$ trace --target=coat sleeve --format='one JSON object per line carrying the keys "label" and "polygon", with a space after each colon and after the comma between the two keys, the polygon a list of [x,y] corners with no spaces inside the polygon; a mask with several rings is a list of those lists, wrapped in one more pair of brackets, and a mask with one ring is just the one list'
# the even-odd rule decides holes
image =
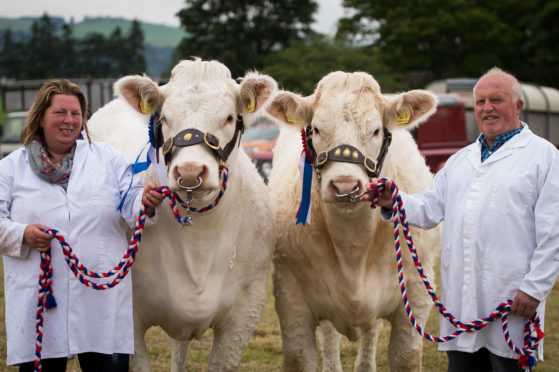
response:
{"label": "coat sleeve", "polygon": [[551,163],[547,170],[542,172],[540,192],[536,202],[534,211],[535,217],[536,247],[534,251],[530,262],[529,271],[525,277],[519,289],[533,297],[541,301],[545,299],[552,289],[559,275],[559,184],[559,153],[554,149],[554,154]]}
{"label": "coat sleeve", "polygon": [[14,157],[8,157],[0,161],[0,254],[13,257],[18,257],[23,258],[28,256],[31,248],[27,245],[23,243],[24,232],[27,225],[12,221],[10,211],[12,200],[13,177],[15,168],[15,162]]}
{"label": "coat sleeve", "polygon": [[429,229],[435,227],[444,219],[445,205],[445,192],[446,170],[444,167],[436,174],[430,187],[419,193],[415,194],[407,194],[404,192],[400,192],[407,219],[410,224],[425,229]]}

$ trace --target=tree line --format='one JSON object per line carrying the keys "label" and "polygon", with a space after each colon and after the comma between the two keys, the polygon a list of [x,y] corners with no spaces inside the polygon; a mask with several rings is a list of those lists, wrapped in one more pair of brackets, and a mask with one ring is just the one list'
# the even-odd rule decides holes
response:
{"label": "tree line", "polygon": [[130,74],[140,74],[146,71],[146,62],[144,56],[144,34],[140,24],[137,20],[133,21],[130,29],[127,33],[123,33],[120,27],[116,27],[107,38],[102,33],[91,33],[82,39],[74,38],[71,25],[64,22],[55,22],[45,13],[41,18],[33,22],[29,38],[21,40],[15,38],[10,29],[5,30],[2,39],[2,47],[0,51],[0,76],[18,80],[31,79],[44,79],[57,77],[80,78],[115,78]]}
{"label": "tree line", "polygon": [[[173,65],[180,60],[194,56],[219,60],[229,67],[234,78],[244,75],[247,70],[258,70],[272,75],[284,88],[306,94],[312,93],[315,85],[326,73],[336,70],[369,72],[377,79],[385,91],[395,91],[426,86],[430,81],[452,77],[477,77],[493,66],[498,66],[514,74],[522,81],[546,86],[559,87],[559,33],[559,28],[553,26],[559,17],[559,1],[537,0],[529,2],[522,0],[496,0],[491,2],[474,0],[342,0],[347,14],[339,20],[335,37],[319,34],[310,29],[318,6],[315,0],[211,0],[185,0],[185,6],[177,15],[187,35],[174,50],[171,66],[162,79],[167,78]],[[0,57],[1,75],[16,78],[42,78],[54,76],[99,77],[117,77],[132,73],[143,73],[146,69],[143,57],[143,33],[137,21],[127,35],[116,29],[108,38],[93,34],[80,41],[74,40],[68,24],[56,31],[44,16],[34,25],[31,38],[23,43],[10,40],[9,32],[5,34]]]}

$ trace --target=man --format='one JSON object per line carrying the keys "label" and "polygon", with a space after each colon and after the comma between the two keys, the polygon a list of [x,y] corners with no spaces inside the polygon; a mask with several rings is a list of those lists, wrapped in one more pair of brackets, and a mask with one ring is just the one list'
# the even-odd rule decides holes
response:
{"label": "man", "polygon": [[[428,230],[444,220],[441,259],[442,302],[455,317],[465,323],[488,315],[503,301],[514,299],[508,321],[511,338],[516,345],[522,348],[524,323],[537,311],[543,321],[546,297],[552,289],[559,273],[559,152],[552,144],[532,133],[527,124],[520,121],[519,116],[524,104],[520,85],[515,77],[494,67],[479,79],[473,90],[475,117],[481,133],[477,141],[454,154],[435,176],[432,186],[419,194],[409,195],[400,192],[409,223]],[[479,332],[463,334],[453,340],[439,345],[439,350],[446,351],[449,359],[448,372],[475,371],[516,371],[518,355],[509,348],[504,339],[501,323],[498,319]],[[392,184],[388,181],[378,202],[383,208],[392,208],[390,189]],[[455,329],[447,320],[440,317],[440,335],[450,335]],[[372,195],[370,191],[361,200],[371,200]],[[542,360],[543,350],[540,346],[538,354]]]}

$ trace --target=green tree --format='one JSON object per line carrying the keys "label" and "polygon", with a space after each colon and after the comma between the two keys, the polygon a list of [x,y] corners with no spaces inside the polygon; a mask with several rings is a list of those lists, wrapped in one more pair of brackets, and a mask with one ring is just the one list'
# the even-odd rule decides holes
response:
{"label": "green tree", "polygon": [[275,78],[282,89],[298,92],[304,95],[311,94],[321,78],[330,72],[338,70],[349,72],[362,71],[370,73],[379,83],[383,92],[393,92],[406,89],[402,82],[402,76],[392,73],[389,68],[385,66],[379,58],[375,47],[353,47],[336,44],[323,35],[316,35],[307,42],[297,42],[281,50],[272,53],[266,58],[263,72],[269,74]]}
{"label": "green tree", "polygon": [[60,39],[57,35],[57,27],[51,20],[49,16],[45,13],[39,20],[33,22],[30,39],[26,44],[27,53],[25,53],[24,66],[24,77],[33,79],[48,78],[56,77],[59,73],[59,68],[61,64],[62,56],[59,52],[61,46]]}
{"label": "green tree", "polygon": [[239,76],[249,69],[260,69],[266,56],[273,51],[282,49],[292,41],[304,39],[311,31],[309,26],[313,21],[313,15],[317,8],[315,0],[255,0],[251,1],[241,0],[185,0],[187,7],[181,10],[178,14],[182,25],[188,34],[177,47],[174,56],[174,60],[198,56],[204,59],[216,59],[228,66],[234,76]]}
{"label": "green tree", "polygon": [[24,77],[23,72],[23,65],[21,62],[21,58],[23,49],[23,44],[14,40],[12,35],[12,31],[8,28],[3,34],[2,43],[2,47],[0,50],[0,77],[8,77],[17,79],[21,79]]}
{"label": "green tree", "polygon": [[[386,64],[405,74],[410,84],[420,86],[433,79],[461,76],[477,76],[493,66],[499,66],[515,74],[522,79],[535,81],[537,74],[526,72],[537,54],[545,62],[547,57],[557,62],[557,52],[552,58],[549,48],[534,50],[536,44],[540,49],[545,45],[557,51],[558,30],[547,26],[558,14],[557,3],[540,0],[529,2],[518,0],[497,0],[490,2],[479,0],[344,0],[344,6],[351,9],[353,16],[340,20],[337,38],[350,43],[376,44]],[[540,83],[554,81],[554,85],[559,85],[557,79],[549,79],[549,75],[538,79]],[[552,65],[541,65],[539,69],[552,70]],[[535,40],[536,36],[543,37],[540,41]]]}
{"label": "green tree", "polygon": [[144,56],[145,50],[145,39],[143,30],[139,21],[135,19],[132,22],[131,27],[124,39],[123,49],[125,52],[124,56],[122,52],[117,59],[120,65],[124,67],[122,70],[122,75],[135,74],[141,74],[146,72],[147,68],[146,60]]}

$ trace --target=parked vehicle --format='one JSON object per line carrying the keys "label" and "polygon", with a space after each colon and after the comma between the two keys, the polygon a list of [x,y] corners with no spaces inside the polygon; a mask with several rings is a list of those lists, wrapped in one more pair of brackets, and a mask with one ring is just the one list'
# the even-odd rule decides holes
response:
{"label": "parked vehicle", "polygon": [[262,117],[259,122],[246,129],[241,138],[241,144],[245,151],[251,158],[265,182],[267,182],[272,168],[273,149],[275,146],[279,133],[279,129],[277,125],[265,117]]}
{"label": "parked vehicle", "polygon": [[0,127],[0,136],[2,137],[2,141],[0,145],[0,154],[2,158],[18,148],[22,146],[21,139],[21,132],[27,115],[27,111],[21,111],[15,112],[8,113],[5,121],[2,127]]}

